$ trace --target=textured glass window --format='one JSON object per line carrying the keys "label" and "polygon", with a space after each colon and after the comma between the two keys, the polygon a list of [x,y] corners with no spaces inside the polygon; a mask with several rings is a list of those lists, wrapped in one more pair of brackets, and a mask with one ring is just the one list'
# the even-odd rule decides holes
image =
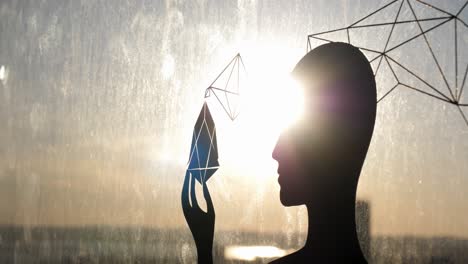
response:
{"label": "textured glass window", "polygon": [[[98,1],[25,1],[3,0],[0,6],[0,263],[193,263],[196,259],[195,245],[181,209],[180,194],[189,154],[193,127],[204,100],[204,91],[230,59],[240,51],[252,84],[241,94],[245,104],[238,119],[232,122],[216,104],[211,110],[217,127],[220,168],[208,183],[216,211],[214,247],[215,263],[248,261],[265,262],[298,249],[304,244],[307,230],[307,213],[304,207],[283,207],[280,202],[276,163],[271,154],[279,133],[289,119],[285,116],[280,124],[274,119],[291,107],[282,100],[294,100],[291,92],[277,83],[278,77],[287,75],[306,52],[306,35],[347,26],[387,3],[373,0],[280,1],[254,0],[223,1],[211,0],[181,1],[118,0]],[[376,127],[358,187],[357,219],[361,246],[370,263],[468,263],[468,124],[459,111],[468,115],[468,107],[458,107],[404,87],[399,87],[378,104]],[[433,46],[452,86],[456,77],[453,69],[454,39],[449,37],[455,30],[452,24],[427,35]],[[459,15],[458,32],[458,86],[460,90],[468,59],[468,6]],[[428,79],[435,78],[437,71],[415,43],[406,51],[396,52],[398,58],[419,67]],[[365,44],[382,37],[379,30],[351,32],[351,37]],[[453,13],[458,12],[466,1],[427,1]],[[393,16],[383,11],[373,22],[394,20]],[[445,95],[448,91],[443,81],[433,79],[434,83]],[[396,36],[403,37],[415,29],[414,25],[407,31],[396,28]],[[468,91],[464,91],[459,101],[468,103]],[[430,16],[434,9],[421,10],[422,15]]]}

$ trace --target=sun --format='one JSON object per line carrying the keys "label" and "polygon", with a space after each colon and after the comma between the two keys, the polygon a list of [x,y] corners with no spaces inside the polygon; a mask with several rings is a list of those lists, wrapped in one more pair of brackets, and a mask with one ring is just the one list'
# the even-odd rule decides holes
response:
{"label": "sun", "polygon": [[304,111],[304,97],[302,88],[298,82],[292,78],[291,72],[297,62],[303,55],[303,50],[291,48],[286,45],[278,45],[251,43],[245,43],[240,52],[244,61],[248,76],[248,85],[241,88],[241,96],[240,116],[233,122],[229,121],[221,122],[222,118],[217,119],[216,124],[220,135],[224,135],[218,137],[220,151],[226,161],[230,160],[234,163],[232,167],[239,167],[241,162],[250,168],[251,172],[265,173],[265,166],[271,167],[272,163],[271,153],[281,132],[289,126],[300,119]]}
{"label": "sun", "polygon": [[251,44],[246,48],[249,77],[249,86],[242,96],[246,103],[243,107],[245,112],[254,116],[262,116],[264,128],[272,133],[276,134],[299,119],[303,112],[304,103],[303,90],[299,83],[292,77],[291,72],[295,64],[302,53],[295,49],[280,45],[271,45]]}

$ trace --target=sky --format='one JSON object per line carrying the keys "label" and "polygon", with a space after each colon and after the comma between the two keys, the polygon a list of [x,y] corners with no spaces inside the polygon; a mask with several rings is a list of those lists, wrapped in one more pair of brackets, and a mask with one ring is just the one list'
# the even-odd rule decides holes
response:
{"label": "sky", "polygon": [[[286,233],[305,232],[307,228],[306,212],[304,207],[283,208],[280,203],[275,161],[270,156],[278,135],[285,124],[277,125],[276,115],[295,104],[291,89],[284,81],[296,63],[306,52],[306,36],[312,33],[346,26],[381,6],[384,2],[335,0],[319,1],[142,1],[7,1],[0,2],[0,118],[3,124],[0,128],[0,224],[24,226],[85,226],[98,225],[185,228],[180,202],[180,193],[189,153],[193,126],[203,103],[205,90],[232,57],[241,52],[251,84],[242,91],[242,98],[247,102],[236,122],[230,121],[215,102],[209,101],[217,127],[221,169],[208,182],[217,214],[216,230],[243,230],[270,232],[279,229]],[[468,237],[468,129],[456,107],[407,89],[399,88],[379,104],[375,131],[358,187],[358,198],[367,200],[371,207],[371,233],[379,235],[403,235]],[[422,74],[430,79],[436,76],[419,43],[394,55],[420,68]],[[428,37],[436,41],[435,50],[441,54],[442,67],[451,67],[450,27]],[[378,31],[354,35],[363,45],[382,40]],[[453,12],[460,8],[464,1],[446,1],[438,4]],[[468,44],[468,31],[460,25],[459,48]],[[388,73],[377,77],[382,89],[389,85],[391,77]],[[468,59],[460,48],[461,64]],[[468,18],[466,9],[461,15]]]}

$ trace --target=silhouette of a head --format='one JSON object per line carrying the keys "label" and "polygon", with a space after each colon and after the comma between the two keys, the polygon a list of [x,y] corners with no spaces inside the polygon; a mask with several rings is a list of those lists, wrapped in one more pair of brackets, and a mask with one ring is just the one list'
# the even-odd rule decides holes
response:
{"label": "silhouette of a head", "polygon": [[355,195],[360,172],[365,159],[372,135],[376,116],[376,89],[374,76],[370,64],[364,55],[354,46],[344,43],[330,43],[318,47],[306,54],[297,64],[291,75],[299,82],[304,90],[305,108],[303,118],[282,133],[273,152],[273,158],[278,161],[279,182],[281,187],[280,196],[281,202],[286,206],[305,204],[321,205],[327,200],[335,200],[351,198]]}

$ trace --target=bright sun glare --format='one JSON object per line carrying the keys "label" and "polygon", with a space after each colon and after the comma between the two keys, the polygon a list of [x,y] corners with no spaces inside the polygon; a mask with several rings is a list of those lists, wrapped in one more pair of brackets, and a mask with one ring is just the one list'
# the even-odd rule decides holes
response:
{"label": "bright sun glare", "polygon": [[303,92],[298,82],[292,78],[290,73],[296,61],[296,57],[286,48],[271,46],[253,46],[251,49],[255,51],[248,67],[250,84],[244,98],[247,102],[243,110],[252,115],[261,114],[265,122],[266,129],[276,134],[299,119],[303,111]]}
{"label": "bright sun glare", "polygon": [[[283,130],[301,117],[304,105],[303,98],[303,92],[300,86],[291,76],[292,69],[303,54],[303,50],[292,49],[285,45],[281,46],[268,44],[247,43],[239,50],[244,61],[248,77],[248,85],[241,88],[241,104],[239,117],[233,122],[222,116],[214,117],[218,131],[218,146],[222,154],[221,161],[225,165],[231,161],[233,169],[240,169],[244,175],[247,169],[255,175],[266,174],[265,168],[273,168],[271,154],[279,135]],[[218,105],[214,102],[210,107]],[[260,181],[261,177],[254,177]],[[213,108],[213,112],[218,111]]]}

